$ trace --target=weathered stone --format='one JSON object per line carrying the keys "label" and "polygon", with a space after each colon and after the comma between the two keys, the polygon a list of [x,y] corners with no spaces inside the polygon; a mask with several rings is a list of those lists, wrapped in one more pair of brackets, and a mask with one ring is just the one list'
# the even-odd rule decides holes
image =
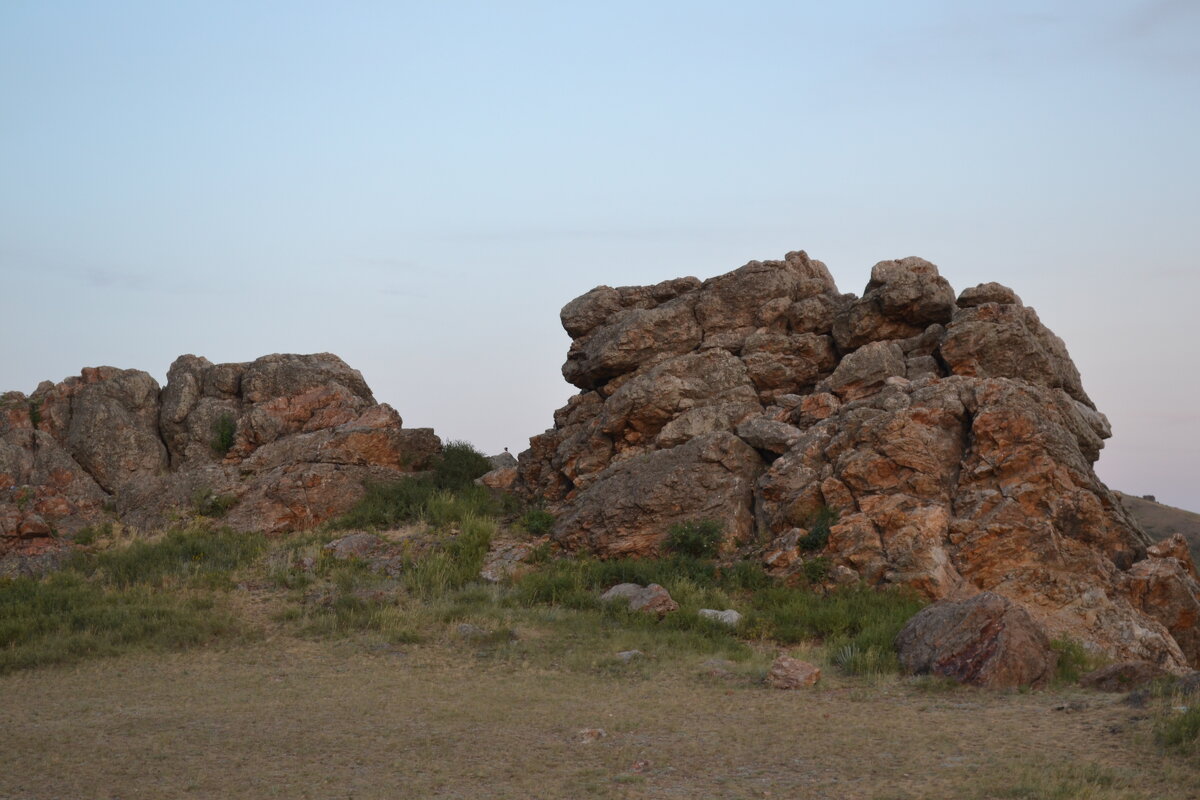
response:
{"label": "weathered stone", "polygon": [[777,657],[770,668],[766,678],[767,683],[771,688],[786,690],[805,688],[813,686],[820,680],[821,670],[813,664],[787,656],[783,655]]}
{"label": "weathered stone", "polygon": [[1012,289],[1001,284],[993,282],[989,282],[965,289],[960,293],[956,303],[959,308],[970,308],[980,306],[989,303],[995,303],[1022,306],[1022,302]]}
{"label": "weathered stone", "polygon": [[984,592],[964,601],[943,600],[926,607],[910,620],[896,638],[896,647],[902,665],[909,674],[930,674],[953,679],[959,682],[990,688],[1008,688],[1044,685],[1053,675],[1057,658],[1044,631],[1023,608],[992,592]]}
{"label": "weathered stone", "polygon": [[518,470],[516,466],[511,466],[492,470],[480,477],[476,482],[491,489],[502,491],[506,491],[510,489],[516,481],[518,474]]}
{"label": "weathered stone", "polygon": [[1089,408],[1095,407],[1084,391],[1078,372],[1070,358],[1062,340],[1044,327],[1033,309],[1017,305],[988,304],[958,310],[948,326],[940,347],[941,356],[953,374],[981,378],[1006,377],[1045,387],[1062,389]]}
{"label": "weathered stone", "polygon": [[727,536],[736,541],[748,539],[753,528],[752,501],[753,483],[764,464],[755,450],[731,433],[720,432],[697,437],[678,447],[641,454],[611,464],[573,503],[559,507],[552,535],[556,541],[569,548],[587,548],[604,555],[645,555],[655,553],[673,524],[698,519],[714,519],[722,524]]}
{"label": "weathered stone", "polygon": [[517,458],[506,450],[504,452],[488,457],[489,464],[493,470],[509,468],[515,468],[518,464]]}
{"label": "weathered stone", "polygon": [[903,352],[896,342],[872,342],[847,355],[840,361],[830,377],[818,387],[818,391],[828,391],[838,396],[844,403],[875,393],[884,386],[889,378],[905,376],[907,368]]}
{"label": "weathered stone", "polygon": [[667,590],[659,584],[651,584],[644,587],[640,585],[631,583],[623,583],[615,586],[606,591],[600,598],[601,602],[626,601],[630,610],[663,616],[668,613],[678,610],[679,606],[671,597]]}
{"label": "weathered stone", "polygon": [[528,561],[538,548],[549,544],[549,537],[542,537],[531,541],[517,541],[505,539],[497,539],[492,542],[480,573],[481,579],[494,583],[509,578],[518,576],[530,569]]}
{"label": "weathered stone", "polygon": [[737,435],[752,447],[758,450],[778,454],[785,453],[803,436],[801,429],[787,423],[758,416],[743,421],[737,428]]}
{"label": "weathered stone", "polygon": [[729,626],[734,627],[738,625],[742,619],[742,615],[734,609],[719,610],[711,609],[700,609],[697,614],[701,617],[713,620]]}
{"label": "weathered stone", "polygon": [[919,334],[930,324],[950,322],[955,308],[955,295],[948,282],[939,275],[936,266],[922,259],[911,257],[899,260],[880,262],[873,267],[870,281],[862,298],[854,302],[838,315],[833,324],[832,331],[838,347],[845,351],[852,350],[874,341],[903,338]]}

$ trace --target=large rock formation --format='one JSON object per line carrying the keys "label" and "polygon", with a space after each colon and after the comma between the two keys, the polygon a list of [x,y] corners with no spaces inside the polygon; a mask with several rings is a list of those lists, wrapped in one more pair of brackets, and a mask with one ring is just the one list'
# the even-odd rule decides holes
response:
{"label": "large rock formation", "polygon": [[824,264],[796,251],[781,261],[754,262],[705,282],[686,277],[648,287],[598,288],[567,304],[560,316],[572,342],[562,374],[580,390],[520,457],[517,491],[545,501],[558,518],[552,535],[562,544],[606,555],[655,553],[674,523],[709,518],[725,524],[726,550],[759,557],[778,573],[800,571],[807,559],[824,558],[837,580],[908,584],[932,599],[965,599],[987,589],[1021,604],[1051,637],[1068,636],[1120,659],[1145,659],[1175,670],[1200,661],[1195,571],[1179,554],[1148,551],[1149,540],[1091,469],[1111,429],[1087,395],[1064,345],[1009,288],[992,283],[956,294],[934,265],[916,257],[876,264],[863,297],[840,294]]}
{"label": "large rock formation", "polygon": [[211,505],[215,497],[231,507],[221,522],[236,529],[279,532],[310,527],[346,510],[362,495],[363,481],[393,479],[424,468],[442,445],[430,429],[403,429],[401,417],[388,405],[376,403],[361,374],[332,354],[266,356],[249,363],[215,364],[194,355],[181,356],[170,368],[165,389],[145,372],[104,367],[84,369],[80,375],[56,384],[44,382],[28,397],[16,391],[0,396],[0,557],[13,561],[59,548],[58,537],[68,537],[87,526],[113,517],[137,528],[154,528]]}

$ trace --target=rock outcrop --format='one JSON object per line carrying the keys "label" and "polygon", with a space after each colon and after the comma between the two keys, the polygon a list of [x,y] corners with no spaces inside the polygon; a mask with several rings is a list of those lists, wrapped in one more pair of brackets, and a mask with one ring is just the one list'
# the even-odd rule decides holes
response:
{"label": "rock outcrop", "polygon": [[754,262],[706,282],[686,277],[647,287],[597,288],[567,304],[560,317],[572,341],[562,375],[580,390],[520,457],[515,491],[544,502],[557,516],[552,536],[563,546],[608,555],[657,553],[673,523],[714,518],[725,526],[724,552],[760,558],[777,573],[799,572],[811,558],[826,559],[831,581],[910,585],[931,599],[961,600],[989,590],[1021,605],[1050,637],[1068,636],[1120,660],[1146,660],[1177,671],[1200,658],[1195,631],[1198,584],[1179,553],[1148,550],[1149,540],[1092,470],[1110,426],[1088,397],[1065,346],[1011,290],[993,282],[956,294],[934,265],[916,257],[876,264],[863,297],[840,294],[824,264],[796,251],[781,261]]}
{"label": "rock outcrop", "polygon": [[88,368],[56,385],[45,381],[29,396],[14,391],[0,396],[0,558],[17,559],[51,551],[83,527],[111,518],[142,529],[162,526],[217,498],[230,509],[221,522],[236,529],[280,532],[310,527],[347,510],[362,494],[363,481],[392,479],[427,468],[442,445],[430,429],[403,429],[401,417],[388,405],[376,403],[361,374],[332,354],[276,355],[245,363],[216,364],[192,355],[181,356],[170,368],[164,389],[147,373],[110,367]]}

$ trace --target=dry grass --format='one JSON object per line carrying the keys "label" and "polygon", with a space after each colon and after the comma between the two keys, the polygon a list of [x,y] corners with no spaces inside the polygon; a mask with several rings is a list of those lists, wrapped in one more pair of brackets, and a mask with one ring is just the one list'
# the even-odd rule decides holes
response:
{"label": "dry grass", "polygon": [[[1200,794],[1200,766],[1154,748],[1147,721],[1112,697],[1078,692],[1013,694],[935,690],[894,678],[869,685],[836,676],[812,691],[778,692],[747,681],[701,677],[700,654],[689,664],[653,661],[625,672],[539,668],[481,658],[465,642],[380,648],[370,653],[355,644],[276,637],[262,643],[179,654],[144,653],[79,665],[12,674],[0,679],[0,727],[6,734],[0,762],[0,796],[7,798],[429,798],[773,798],[1188,798]],[[609,735],[589,744],[580,743],[577,733],[599,727]]]}

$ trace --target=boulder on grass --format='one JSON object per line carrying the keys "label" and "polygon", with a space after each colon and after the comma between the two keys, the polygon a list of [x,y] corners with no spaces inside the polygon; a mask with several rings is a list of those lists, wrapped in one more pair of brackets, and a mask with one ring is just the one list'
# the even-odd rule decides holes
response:
{"label": "boulder on grass", "polygon": [[989,688],[1009,688],[1044,685],[1054,674],[1057,658],[1044,631],[1024,608],[993,592],[983,592],[965,601],[940,601],[925,608],[910,620],[897,637],[896,646],[901,664],[910,674],[930,674],[950,678],[959,682]]}
{"label": "boulder on grass", "polygon": [[780,656],[773,662],[766,679],[768,685],[777,689],[796,689],[814,686],[819,680],[821,676],[821,670],[816,666],[804,661],[787,656]]}
{"label": "boulder on grass", "polygon": [[604,602],[626,599],[630,610],[656,614],[661,617],[671,612],[678,610],[679,606],[671,597],[665,588],[657,584],[651,584],[645,587],[632,583],[623,583],[615,586],[604,593],[600,599]]}

